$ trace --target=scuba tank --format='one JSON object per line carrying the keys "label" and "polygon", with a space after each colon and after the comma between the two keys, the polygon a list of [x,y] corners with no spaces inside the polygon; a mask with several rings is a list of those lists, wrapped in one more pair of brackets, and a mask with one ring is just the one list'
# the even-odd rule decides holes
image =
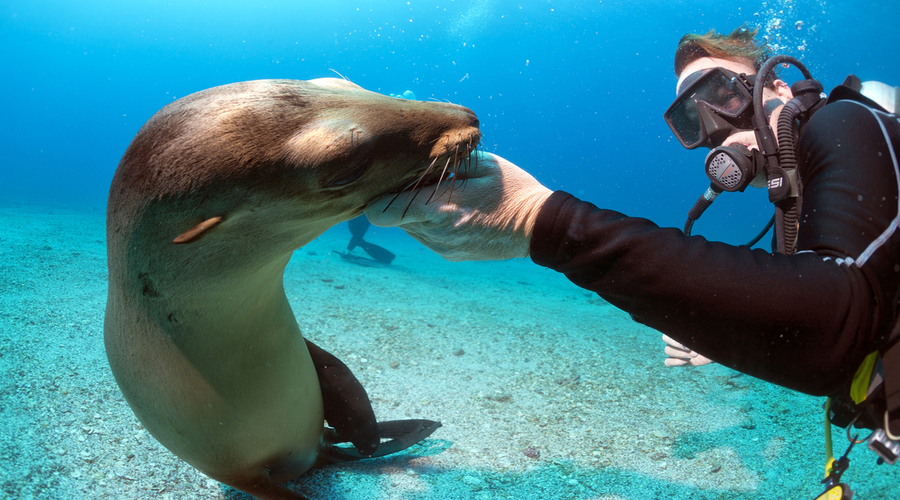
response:
{"label": "scuba tank", "polygon": [[868,81],[860,83],[860,93],[867,97],[876,103],[889,113],[896,114],[900,113],[900,87],[895,87],[876,81]]}

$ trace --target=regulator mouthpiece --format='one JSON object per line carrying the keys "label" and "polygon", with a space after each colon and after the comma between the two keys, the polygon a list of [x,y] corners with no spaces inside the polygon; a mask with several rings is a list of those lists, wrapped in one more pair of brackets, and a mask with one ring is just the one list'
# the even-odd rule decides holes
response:
{"label": "regulator mouthpiece", "polygon": [[731,146],[721,146],[713,149],[707,156],[705,161],[706,173],[712,183],[719,191],[738,192],[743,192],[753,179],[763,170],[764,160],[762,155],[756,150],[750,150],[742,145],[733,145]]}

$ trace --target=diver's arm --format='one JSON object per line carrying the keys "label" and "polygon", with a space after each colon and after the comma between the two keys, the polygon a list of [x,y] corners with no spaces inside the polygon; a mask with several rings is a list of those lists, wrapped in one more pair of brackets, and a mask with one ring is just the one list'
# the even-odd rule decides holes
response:
{"label": "diver's arm", "polygon": [[531,248],[533,261],[563,273],[575,284],[595,292],[616,307],[630,313],[638,321],[660,331],[720,363],[771,382],[812,394],[827,394],[852,375],[871,343],[864,333],[870,332],[871,290],[860,272],[812,253],[788,256],[689,237],[675,228],[661,228],[644,219],[630,217],[583,202],[563,192],[556,192],[546,201],[536,223]]}

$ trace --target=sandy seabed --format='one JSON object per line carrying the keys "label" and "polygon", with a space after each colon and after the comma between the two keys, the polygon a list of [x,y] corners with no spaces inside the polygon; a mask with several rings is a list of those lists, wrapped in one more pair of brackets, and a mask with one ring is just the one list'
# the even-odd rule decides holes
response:
{"label": "sandy seabed", "polygon": [[[660,335],[557,274],[524,260],[482,263],[448,263],[396,230],[373,229],[366,238],[398,254],[393,266],[364,267],[338,257],[350,238],[343,224],[296,252],[285,274],[285,287],[303,334],[344,361],[365,385],[379,419],[428,418],[443,422],[431,438],[399,455],[319,468],[286,485],[315,500],[576,499],[813,499],[823,491],[823,400],[782,389],[717,365],[684,369],[664,368]],[[24,205],[0,206],[0,497],[18,499],[211,499],[248,500],[252,497],[213,481],[169,453],[138,422],[116,386],[105,357],[102,336],[107,277],[103,209]],[[852,465],[843,478],[855,491],[857,500],[897,498],[900,493],[900,466],[875,465],[875,455],[860,444],[850,454]],[[835,453],[842,454],[848,442],[841,429],[836,429]]]}

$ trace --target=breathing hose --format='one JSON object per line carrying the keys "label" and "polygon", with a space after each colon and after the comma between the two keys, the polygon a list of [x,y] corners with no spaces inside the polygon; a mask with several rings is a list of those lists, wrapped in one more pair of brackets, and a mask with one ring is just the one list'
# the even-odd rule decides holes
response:
{"label": "breathing hose", "polygon": [[[754,115],[753,119],[754,129],[760,151],[766,159],[766,171],[769,193],[769,199],[775,206],[777,251],[788,255],[794,252],[799,226],[799,179],[796,174],[797,162],[794,148],[796,131],[795,122],[798,115],[806,111],[813,105],[818,103],[822,85],[815,81],[806,67],[794,57],[782,55],[769,58],[758,73],[753,92]],[[793,99],[783,107],[777,125],[779,132],[777,143],[767,119],[763,103],[763,88],[775,66],[783,63],[791,64],[800,70],[807,82],[798,89],[804,95],[803,99]],[[809,96],[817,85],[819,90],[811,100]]]}

